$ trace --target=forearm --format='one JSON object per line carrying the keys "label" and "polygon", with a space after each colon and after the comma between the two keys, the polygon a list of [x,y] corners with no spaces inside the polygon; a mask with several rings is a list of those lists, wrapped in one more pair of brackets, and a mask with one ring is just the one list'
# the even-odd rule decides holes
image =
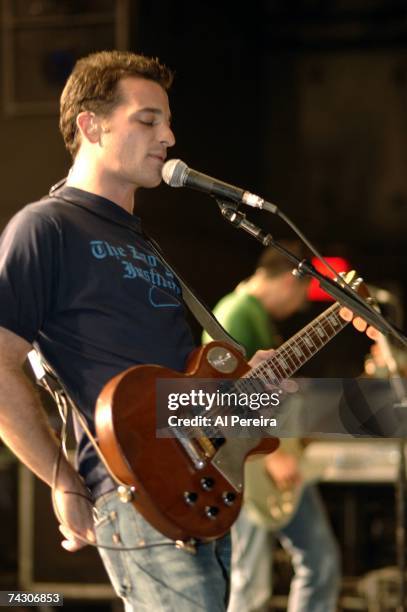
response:
{"label": "forearm", "polygon": [[[24,464],[49,485],[52,485],[53,469],[58,452],[58,441],[55,434],[49,424],[48,419],[35,389],[18,365],[14,365],[2,363],[0,367],[0,434],[6,444]],[[73,469],[62,455],[58,479],[58,483],[62,486],[67,486],[77,477]]]}

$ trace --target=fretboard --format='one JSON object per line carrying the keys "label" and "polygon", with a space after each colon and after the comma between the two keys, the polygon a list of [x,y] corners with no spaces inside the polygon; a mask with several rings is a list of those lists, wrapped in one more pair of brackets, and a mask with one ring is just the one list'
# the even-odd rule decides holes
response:
{"label": "fretboard", "polygon": [[[251,370],[243,377],[234,382],[229,386],[230,381],[224,380],[227,393],[235,392],[242,393],[246,395],[261,390],[264,384],[270,384],[278,387],[283,380],[289,378],[305,363],[310,359],[349,323],[339,316],[340,304],[335,303],[279,347],[270,358]],[[222,427],[209,426],[203,429],[183,427],[183,435],[190,437],[208,436],[212,438],[223,438]],[[252,414],[248,407],[233,406],[234,414],[238,411],[244,415]],[[224,413],[222,406],[215,406],[210,412],[213,417]]]}
{"label": "fretboard", "polygon": [[260,379],[274,385],[279,385],[283,379],[289,378],[305,363],[310,359],[321,349],[340,331],[349,323],[339,316],[340,305],[335,303],[279,347],[272,356],[250,371],[248,375],[239,381],[239,386],[250,383],[251,379]]}

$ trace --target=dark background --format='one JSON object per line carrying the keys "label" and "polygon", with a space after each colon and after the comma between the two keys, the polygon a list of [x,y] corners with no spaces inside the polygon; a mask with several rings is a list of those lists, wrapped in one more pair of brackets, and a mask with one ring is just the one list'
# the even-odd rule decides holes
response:
{"label": "dark background", "polygon": [[[254,192],[278,204],[325,255],[344,255],[368,282],[391,289],[404,305],[407,297],[406,253],[407,191],[407,0],[261,0],[244,3],[194,0],[129,0],[129,49],[158,57],[177,72],[171,98],[177,144],[169,156],[182,159],[191,167]],[[3,0],[0,25],[1,51],[0,157],[1,181],[0,230],[19,208],[45,194],[49,187],[68,172],[70,160],[58,131],[57,99],[74,60],[88,52],[114,47],[114,29],[102,15],[111,9],[112,0]],[[155,190],[138,192],[136,211],[168,253],[171,260],[210,306],[252,272],[261,248],[253,239],[225,224],[212,198],[186,189],[174,190],[164,185]],[[360,373],[370,342],[349,327],[303,370],[303,375],[344,376]],[[14,505],[16,473],[2,470],[2,512],[10,518],[2,522],[0,566],[15,570],[17,518]],[[369,540],[384,554],[377,560],[358,541],[345,558],[353,558],[353,566],[344,564],[345,573],[357,573],[384,562],[394,563],[393,547],[388,555],[386,546],[393,540],[391,517],[382,520],[375,534],[386,534],[380,542],[369,533]],[[373,487],[374,508],[363,490],[356,506],[362,510],[352,534],[363,539],[367,525],[371,529],[384,493]],[[248,210],[247,214],[278,239],[293,237],[293,233],[274,216]],[[283,330],[287,336],[309,320],[325,305],[315,304],[289,322]],[[12,74],[17,112],[11,112],[5,83]],[[47,112],[30,110],[20,102],[47,101]],[[79,24],[78,15],[99,11],[102,17]],[[330,496],[336,509],[341,508],[342,490],[337,498]],[[46,538],[39,547],[42,555],[49,544]],[[38,511],[39,522],[44,525],[47,519]],[[392,508],[393,500],[391,491],[386,499]],[[56,535],[55,551],[60,551]]]}
{"label": "dark background", "polygon": [[[368,282],[392,289],[403,302],[406,298],[407,150],[407,3],[393,0],[304,1],[261,0],[249,3],[173,0],[141,0],[129,3],[129,49],[158,57],[177,72],[171,98],[177,144],[169,156],[181,158],[193,168],[253,191],[278,204],[325,255],[345,255]],[[136,209],[150,231],[162,244],[174,264],[210,306],[252,271],[261,248],[252,238],[227,225],[210,197],[189,190],[164,187],[149,191],[139,190]],[[79,12],[101,11],[113,3],[107,0],[21,2],[9,1],[14,16],[36,20],[57,13],[65,25],[32,30],[20,26],[12,46],[16,97],[34,99],[39,86],[55,104],[73,61],[84,53],[115,45],[108,26],[69,29],[69,24]],[[0,227],[23,205],[43,195],[50,185],[66,174],[70,163],[58,131],[57,112],[11,116],[5,112],[0,116],[2,185]],[[363,356],[370,344],[348,328],[304,373],[326,375],[360,373]],[[247,214],[278,238],[293,238],[291,230],[271,214],[247,210]],[[283,330],[288,334],[315,315],[319,307],[314,305]]]}

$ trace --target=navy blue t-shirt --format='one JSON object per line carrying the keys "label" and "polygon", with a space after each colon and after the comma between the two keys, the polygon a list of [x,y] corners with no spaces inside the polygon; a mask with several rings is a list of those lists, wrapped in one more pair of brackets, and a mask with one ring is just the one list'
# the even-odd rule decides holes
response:
{"label": "navy blue t-shirt", "polygon": [[[31,343],[35,341],[64,384],[72,399],[86,415],[93,430],[93,416],[96,398],[108,380],[132,365],[154,363],[180,371],[184,369],[187,357],[194,347],[191,331],[187,323],[180,285],[169,269],[156,255],[142,233],[140,220],[109,200],[72,187],[65,187],[57,195],[26,206],[10,221],[0,240],[0,326],[7,328]],[[79,432],[78,456],[80,472],[96,497],[112,487],[112,483],[86,436]]]}

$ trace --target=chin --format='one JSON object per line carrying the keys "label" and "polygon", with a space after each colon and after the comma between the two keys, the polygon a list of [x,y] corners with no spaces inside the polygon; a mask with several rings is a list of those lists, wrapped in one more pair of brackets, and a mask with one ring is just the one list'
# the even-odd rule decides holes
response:
{"label": "chin", "polygon": [[162,181],[162,179],[161,174],[154,174],[156,175],[145,176],[136,181],[138,187],[149,188],[155,188],[159,186]]}
{"label": "chin", "polygon": [[161,179],[159,180],[146,182],[140,186],[148,189],[155,188],[156,188],[160,185],[161,181]]}

